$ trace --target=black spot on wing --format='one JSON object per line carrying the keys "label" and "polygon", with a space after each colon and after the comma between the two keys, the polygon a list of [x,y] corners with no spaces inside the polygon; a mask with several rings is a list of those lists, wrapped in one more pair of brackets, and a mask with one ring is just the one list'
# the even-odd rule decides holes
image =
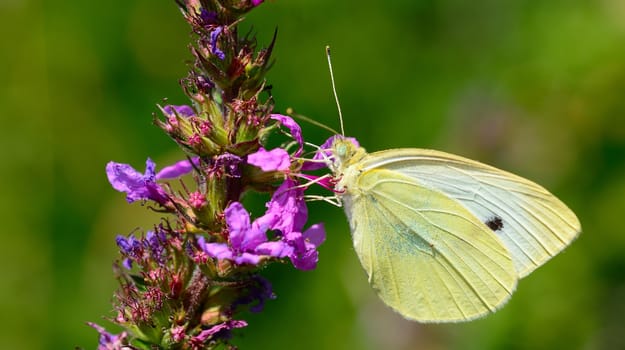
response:
{"label": "black spot on wing", "polygon": [[495,216],[486,221],[485,223],[490,229],[494,231],[498,231],[502,229],[504,225],[502,220],[501,217]]}

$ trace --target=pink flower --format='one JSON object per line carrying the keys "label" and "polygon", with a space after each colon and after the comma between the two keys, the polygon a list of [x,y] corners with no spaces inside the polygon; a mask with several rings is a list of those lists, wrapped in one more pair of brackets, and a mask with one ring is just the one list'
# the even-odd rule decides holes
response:
{"label": "pink flower", "polygon": [[289,155],[284,149],[278,148],[268,151],[261,147],[257,152],[248,155],[247,160],[249,164],[256,166],[260,168],[264,171],[284,171],[288,170],[291,164]]}
{"label": "pink flower", "polygon": [[[139,200],[145,200],[150,199],[164,205],[168,200],[164,190],[156,182],[156,180],[177,178],[190,172],[194,169],[189,160],[184,160],[164,168],[158,173],[155,172],[155,164],[149,157],[146,161],[146,171],[142,174],[127,164],[113,162],[109,162],[106,166],[106,172],[109,182],[115,190],[126,193],[126,200],[130,203]],[[191,160],[195,165],[199,164],[199,158],[196,157]]]}
{"label": "pink flower", "polygon": [[239,202],[232,202],[224,212],[225,219],[229,232],[228,243],[206,243],[203,236],[198,237],[198,243],[201,249],[208,255],[215,258],[231,260],[238,264],[258,264],[262,256],[285,257],[290,253],[290,249],[284,242],[278,241],[268,242],[266,234],[267,228],[259,219],[250,224],[250,215]]}
{"label": "pink flower", "polygon": [[289,129],[291,135],[296,142],[298,142],[299,146],[298,150],[294,154],[294,156],[298,156],[302,153],[303,149],[303,139],[301,127],[294,121],[291,117],[279,114],[271,114],[270,118],[277,121],[282,125]]}
{"label": "pink flower", "polygon": [[121,333],[116,335],[109,333],[102,327],[92,322],[86,323],[93,328],[97,330],[100,335],[99,341],[98,350],[118,350],[123,349],[123,346],[127,344],[127,339],[128,335],[125,331]]}

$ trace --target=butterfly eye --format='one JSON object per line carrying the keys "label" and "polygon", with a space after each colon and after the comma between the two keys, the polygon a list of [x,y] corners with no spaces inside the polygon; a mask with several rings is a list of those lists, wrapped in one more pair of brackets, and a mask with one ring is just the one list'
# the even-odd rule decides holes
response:
{"label": "butterfly eye", "polygon": [[338,157],[343,158],[345,158],[346,157],[347,149],[345,144],[339,144],[336,150]]}

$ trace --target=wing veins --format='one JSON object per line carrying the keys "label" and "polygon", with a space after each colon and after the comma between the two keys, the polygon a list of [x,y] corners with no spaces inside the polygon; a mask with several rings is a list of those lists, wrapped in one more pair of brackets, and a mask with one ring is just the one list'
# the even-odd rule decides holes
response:
{"label": "wing veins", "polygon": [[[460,286],[461,284],[458,280],[459,277],[464,283],[473,293],[488,310],[492,310],[488,303],[484,300],[482,298],[464,274],[454,267],[447,258],[444,253],[438,250],[439,255],[445,260],[445,264],[439,259],[433,258],[434,262],[435,261],[447,271],[449,276],[451,276]],[[399,218],[390,210],[384,206],[380,208],[380,212],[388,219],[387,213],[397,219],[399,219],[403,223],[405,222]],[[471,303],[474,303],[474,299],[470,298],[468,293],[465,288],[460,288],[466,299],[471,301]],[[427,299],[428,306],[430,310],[434,310],[432,307],[431,302]],[[450,288],[444,283],[443,283],[448,290]],[[423,293],[425,300],[427,293]],[[464,315],[464,311],[460,308],[462,314]],[[464,259],[459,259],[464,262]],[[454,299],[455,301],[455,297],[451,294]],[[453,269],[453,272],[449,269]]]}
{"label": "wing veins", "polygon": [[[459,302],[447,283],[446,282],[442,277],[439,272],[437,268],[433,268],[434,273],[438,278],[439,279],[441,284],[444,285],[455,304],[457,308],[461,313],[465,319],[467,319],[467,315],[461,306],[460,306]],[[448,274],[453,280],[456,284],[460,285],[459,281],[458,281],[454,275],[448,272]],[[437,263],[444,267],[442,263],[440,261],[436,260],[435,260]],[[475,306],[475,305],[472,300],[472,304]],[[466,298],[467,294],[465,293],[464,293]]]}
{"label": "wing veins", "polygon": [[[469,242],[450,231],[434,223],[424,215],[420,213],[418,209],[412,208],[401,202],[399,202],[379,192],[374,190],[375,193],[406,208],[411,210],[422,217],[428,223],[444,232],[446,232],[480,252],[487,256],[483,251]],[[510,295],[512,290],[509,290],[499,278],[493,275],[492,271],[485,266],[472,255],[467,255],[476,263],[504,288]],[[440,241],[446,244],[450,252],[456,255],[460,260],[464,262],[466,266],[470,266],[466,262],[464,257],[456,252],[457,251],[444,241]],[[380,206],[384,208],[389,214],[409,227],[401,218],[397,216],[388,208],[380,202],[378,202]],[[445,254],[433,245],[434,249],[449,262],[449,261]],[[475,270],[471,269],[485,285],[489,285]],[[462,276],[466,283],[470,284],[466,277],[458,270],[454,268],[457,273]],[[505,267],[492,259],[491,260],[504,271]],[[421,237],[418,233],[413,230],[413,232]],[[422,237],[426,242],[431,243]],[[450,263],[452,267],[454,266]]]}
{"label": "wing veins", "polygon": [[[536,236],[533,231],[528,228],[516,215],[508,211],[510,209],[514,210],[509,206],[502,202],[502,204],[500,205],[480,194],[478,195],[484,200],[492,204],[504,212],[519,225],[522,227],[525,232],[529,234],[529,236],[533,238],[544,251],[551,256],[557,253],[552,253],[544,244],[541,239]],[[492,196],[493,193],[487,189],[484,190],[488,191]],[[521,207],[527,212],[528,212],[525,207]],[[542,221],[538,221],[545,225]],[[535,263],[534,259],[530,259]]]}
{"label": "wing veins", "polygon": [[[447,233],[456,238],[462,241],[468,245],[479,251],[482,251],[470,242],[459,236],[453,232],[433,222],[428,218],[422,214],[420,209],[417,209],[407,205],[407,204],[400,202],[376,190],[372,190],[371,192],[377,194],[377,195],[397,204],[403,207],[412,211],[422,217],[426,222],[442,231]],[[480,227],[460,215],[456,216],[466,221],[479,228]],[[430,244],[432,243],[415,232],[417,235]],[[405,224],[405,222],[393,214],[393,215]],[[390,211],[387,207],[386,209]]]}

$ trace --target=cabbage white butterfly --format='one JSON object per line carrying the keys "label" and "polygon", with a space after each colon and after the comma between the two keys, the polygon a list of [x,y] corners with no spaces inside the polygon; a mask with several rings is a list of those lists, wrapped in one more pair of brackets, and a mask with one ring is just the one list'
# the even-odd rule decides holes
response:
{"label": "cabbage white butterfly", "polygon": [[[580,223],[574,213],[556,197],[539,185],[521,177],[463,157],[429,149],[393,149],[368,154],[365,150],[344,137],[336,137],[330,149],[331,159],[330,167],[337,181],[336,189],[349,222],[355,250],[373,288],[384,302],[407,319],[423,322],[453,322],[466,321],[481,317],[500,308],[514,292],[518,279],[525,277],[571,243],[581,231]],[[334,93],[343,130],[341,113],[336,92],[328,48],[326,47]]]}

